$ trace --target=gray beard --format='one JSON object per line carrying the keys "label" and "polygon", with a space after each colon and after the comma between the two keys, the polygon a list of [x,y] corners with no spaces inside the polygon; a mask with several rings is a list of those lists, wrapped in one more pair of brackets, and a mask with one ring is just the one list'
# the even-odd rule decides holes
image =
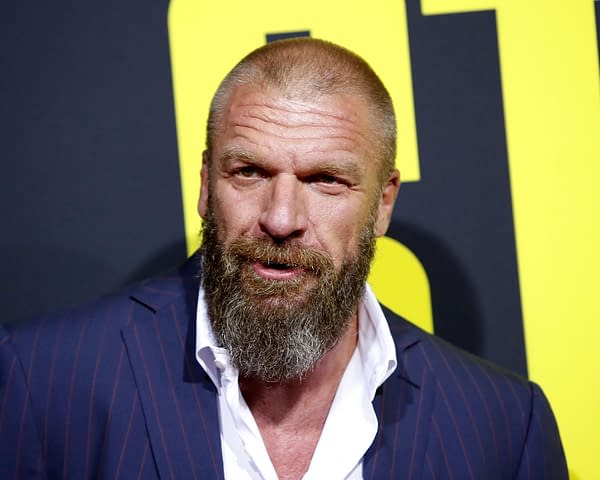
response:
{"label": "gray beard", "polygon": [[[216,221],[210,213],[203,225],[203,240],[201,249],[203,262],[202,282],[213,332],[219,345],[227,349],[234,364],[242,377],[255,377],[265,382],[278,382],[294,378],[301,378],[312,369],[325,353],[333,347],[346,330],[364,293],[364,287],[375,248],[372,218],[366,227],[359,241],[356,259],[346,261],[338,272],[329,256],[320,251],[288,242],[279,244],[268,238],[255,239],[242,237],[225,248],[218,239]],[[251,267],[257,261],[278,263],[302,268],[304,274],[292,280],[270,280],[259,277]]]}

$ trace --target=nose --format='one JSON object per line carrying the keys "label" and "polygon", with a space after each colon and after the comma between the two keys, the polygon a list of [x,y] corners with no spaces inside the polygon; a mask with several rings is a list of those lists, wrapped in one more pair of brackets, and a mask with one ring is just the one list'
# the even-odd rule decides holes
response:
{"label": "nose", "polygon": [[302,236],[306,230],[307,226],[307,220],[305,206],[302,193],[303,185],[294,175],[277,175],[271,178],[264,203],[262,211],[259,217],[259,222],[261,230],[272,238],[280,241],[292,238],[298,238]]}

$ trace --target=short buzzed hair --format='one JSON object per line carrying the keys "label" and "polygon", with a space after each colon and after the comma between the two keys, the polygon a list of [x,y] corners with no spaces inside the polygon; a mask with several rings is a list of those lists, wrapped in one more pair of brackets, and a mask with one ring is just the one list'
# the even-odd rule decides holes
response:
{"label": "short buzzed hair", "polygon": [[376,138],[376,155],[380,161],[380,177],[382,185],[389,177],[394,167],[396,152],[396,121],[391,97],[382,82],[366,61],[354,53],[342,47],[327,41],[304,37],[271,42],[251,52],[232,69],[220,84],[211,102],[207,128],[207,149],[210,156],[215,135],[221,123],[222,115],[231,94],[237,86],[250,85],[265,89],[272,89],[288,97],[305,99],[320,95],[350,94],[364,98],[372,117],[370,123]]}

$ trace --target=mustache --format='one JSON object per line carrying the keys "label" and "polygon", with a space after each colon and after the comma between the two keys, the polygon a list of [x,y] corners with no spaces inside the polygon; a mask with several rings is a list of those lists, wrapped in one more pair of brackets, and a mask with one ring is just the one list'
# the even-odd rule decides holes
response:
{"label": "mustache", "polygon": [[300,268],[315,275],[319,275],[334,268],[333,260],[328,254],[313,248],[289,242],[279,244],[274,242],[268,238],[256,238],[242,237],[233,241],[227,248],[227,253],[242,262],[257,262],[278,267],[296,268]]}

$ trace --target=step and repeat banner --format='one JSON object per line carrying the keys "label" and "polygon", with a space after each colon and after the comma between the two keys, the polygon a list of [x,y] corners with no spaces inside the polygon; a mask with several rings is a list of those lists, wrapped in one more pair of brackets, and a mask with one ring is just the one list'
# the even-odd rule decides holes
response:
{"label": "step and repeat banner", "polygon": [[592,0],[382,0],[350,3],[342,0],[306,0],[299,4],[273,1],[132,0],[85,2],[15,0],[4,3],[0,20],[0,131],[3,173],[0,177],[0,196],[3,232],[0,236],[3,322],[17,321],[82,302],[178,264],[198,247],[200,224],[196,209],[208,101],[222,77],[245,53],[263,43],[291,36],[312,36],[340,43],[366,58],[387,84],[397,109],[399,140],[397,161],[403,183],[388,236],[381,239],[370,281],[382,302],[415,323],[472,352],[541,383],[551,401],[559,423],[573,480],[600,478],[597,433],[600,429],[600,251],[600,160],[599,3]]}

